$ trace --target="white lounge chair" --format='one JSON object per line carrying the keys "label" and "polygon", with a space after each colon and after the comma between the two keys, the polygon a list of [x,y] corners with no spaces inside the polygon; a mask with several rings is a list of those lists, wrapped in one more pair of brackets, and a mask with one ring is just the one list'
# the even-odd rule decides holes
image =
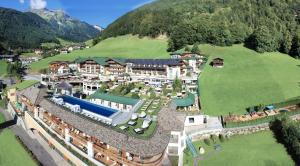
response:
{"label": "white lounge chair", "polygon": [[139,134],[142,134],[143,133],[143,129],[139,128],[134,129],[135,132]]}
{"label": "white lounge chair", "polygon": [[145,118],[147,115],[144,111],[140,113],[139,116],[141,118]]}
{"label": "white lounge chair", "polygon": [[132,114],[131,119],[132,120],[136,120],[138,118],[137,114]]}
{"label": "white lounge chair", "polygon": [[150,125],[152,121],[147,119],[148,120],[144,120],[142,125],[142,129],[147,129]]}

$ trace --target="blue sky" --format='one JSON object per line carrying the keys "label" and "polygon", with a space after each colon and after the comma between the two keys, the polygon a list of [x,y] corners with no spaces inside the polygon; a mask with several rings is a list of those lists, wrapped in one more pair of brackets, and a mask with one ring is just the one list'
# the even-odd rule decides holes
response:
{"label": "blue sky", "polygon": [[128,12],[136,8],[151,2],[155,0],[0,0],[0,6],[3,7],[12,8],[17,10],[24,11],[28,10],[31,8],[41,8],[45,7],[49,9],[61,9],[67,12],[71,16],[84,21],[91,24],[95,25],[99,25],[105,27],[119,17]]}

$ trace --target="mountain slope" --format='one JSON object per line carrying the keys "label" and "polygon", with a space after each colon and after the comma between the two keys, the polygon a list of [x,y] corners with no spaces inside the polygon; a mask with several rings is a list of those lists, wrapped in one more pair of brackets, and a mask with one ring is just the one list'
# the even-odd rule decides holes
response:
{"label": "mountain slope", "polygon": [[82,42],[95,37],[101,33],[97,29],[93,27],[93,26],[79,20],[75,19],[71,17],[63,11],[62,10],[58,10],[38,9],[40,10],[35,9],[34,10],[30,10],[30,12],[34,13],[45,19],[52,27],[57,33],[58,37],[62,38],[66,40],[77,42]]}
{"label": "mountain slope", "polygon": [[56,39],[55,34],[53,30],[49,24],[43,19],[37,15],[32,13],[25,13],[17,11],[12,9],[2,8],[0,6],[0,45],[6,49],[10,48],[12,49],[21,47],[24,48],[32,48],[37,47],[43,42],[58,42]]}
{"label": "mountain slope", "polygon": [[170,58],[169,53],[166,51],[167,47],[167,41],[165,40],[151,39],[146,37],[144,38],[140,38],[137,36],[127,35],[125,36],[121,36],[114,38],[109,38],[88,49],[78,50],[72,52],[68,54],[63,54],[51,57],[46,58],[34,63],[32,63],[30,67],[31,71],[35,73],[40,71],[42,69],[47,68],[49,63],[54,61],[61,60],[72,61],[79,57],[107,57],[130,58]]}
{"label": "mountain slope", "polygon": [[288,53],[291,49],[292,45],[297,46],[297,42],[291,43],[298,39],[296,33],[299,28],[300,18],[300,0],[294,0],[285,1],[281,0],[270,0],[266,1],[250,0],[159,0],[130,12],[118,19],[106,28],[102,34],[102,39],[114,36],[129,34],[138,34],[141,36],[147,36],[156,37],[161,34],[166,34],[170,37],[169,44],[169,50],[174,51],[188,44],[193,44],[197,42],[202,43],[209,43],[217,45],[231,45],[234,43],[242,43],[247,39],[260,27],[265,30],[261,32],[267,32],[266,37],[271,37],[275,40],[270,42],[258,39],[253,39],[250,43],[250,47],[252,43],[256,44],[253,49],[258,50],[259,43],[254,42],[260,42],[270,47],[265,50],[270,51],[279,50]]}

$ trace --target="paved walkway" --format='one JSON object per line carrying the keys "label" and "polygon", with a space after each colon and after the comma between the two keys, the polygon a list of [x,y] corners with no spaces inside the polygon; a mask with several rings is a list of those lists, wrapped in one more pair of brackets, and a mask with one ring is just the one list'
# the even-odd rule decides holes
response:
{"label": "paved walkway", "polygon": [[65,160],[64,160],[62,156],[58,154],[58,152],[50,148],[49,147],[48,143],[41,137],[37,131],[33,131],[33,135],[34,137],[40,144],[51,156],[54,160],[56,164],[56,165],[61,166],[69,166],[70,164]]}
{"label": "paved walkway", "polygon": [[[64,166],[69,166],[69,165],[66,161],[62,161],[63,159],[60,155],[48,146],[45,142],[43,144],[42,140],[39,140],[43,138],[40,138],[36,137],[36,134],[31,135],[31,134],[27,132],[22,128],[19,126],[16,125],[14,126],[9,127],[15,134],[16,135],[20,137],[20,138],[24,143],[35,155],[40,162],[45,166],[57,166],[55,165]],[[0,108],[0,112],[3,113],[6,119],[12,119],[10,115],[7,112]]]}

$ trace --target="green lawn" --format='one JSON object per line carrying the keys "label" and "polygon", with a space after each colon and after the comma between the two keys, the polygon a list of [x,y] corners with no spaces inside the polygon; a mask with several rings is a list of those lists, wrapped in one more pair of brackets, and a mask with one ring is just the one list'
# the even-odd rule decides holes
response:
{"label": "green lawn", "polygon": [[[200,91],[202,107],[205,114],[214,115],[228,115],[229,112],[237,114],[242,114],[246,112],[245,108],[261,104],[269,104],[283,101],[293,97],[300,96],[300,61],[292,58],[287,55],[279,53],[269,53],[259,54],[240,45],[236,45],[229,47],[221,47],[206,45],[201,45],[200,47],[201,51],[209,55],[211,55],[200,78]],[[213,68],[209,65],[208,65],[211,60],[217,57],[224,58],[224,68],[220,69]]]}
{"label": "green lawn", "polygon": [[[19,165],[26,166],[32,166],[36,165],[34,161],[32,160],[28,154],[19,143],[16,139],[14,134],[13,133],[10,129],[5,129],[0,132],[0,148],[1,146],[0,155],[0,165],[3,166],[15,166]],[[5,120],[3,115],[1,113],[0,115],[0,123],[1,123]]]}
{"label": "green lawn", "polygon": [[26,81],[22,81],[22,82],[9,87],[8,88],[8,89],[17,88],[18,90],[22,90],[27,88],[37,83],[39,81],[33,80],[24,80]]}
{"label": "green lawn", "polygon": [[7,73],[7,65],[8,65],[6,61],[2,61],[1,59],[0,64],[0,77],[2,77],[6,75]]}
{"label": "green lawn", "polygon": [[79,57],[90,57],[94,56],[101,57],[109,57],[132,58],[168,58],[169,54],[166,52],[167,46],[167,41],[163,40],[144,38],[141,39],[136,36],[126,35],[127,36],[122,36],[114,38],[110,38],[103,41],[91,48],[82,50],[77,50],[65,55],[59,55],[47,58],[40,61],[32,64],[31,67],[32,72],[38,72],[40,69],[48,67],[49,62],[57,60],[64,60],[71,61]]}
{"label": "green lawn", "polygon": [[[200,160],[199,165],[208,166],[215,166],[219,165],[228,166],[226,165],[235,166],[253,166],[251,165],[260,166],[292,166],[295,164],[291,158],[287,153],[283,145],[276,142],[276,140],[270,131],[266,131],[248,135],[234,136],[222,143],[219,142],[215,143],[221,145],[221,151],[218,152],[214,150],[213,143],[209,147],[201,141],[194,142],[194,144],[197,149],[201,146],[205,149],[206,153],[202,156],[204,160]],[[186,153],[184,153],[184,166],[193,166],[193,161],[191,153],[189,151]]]}

